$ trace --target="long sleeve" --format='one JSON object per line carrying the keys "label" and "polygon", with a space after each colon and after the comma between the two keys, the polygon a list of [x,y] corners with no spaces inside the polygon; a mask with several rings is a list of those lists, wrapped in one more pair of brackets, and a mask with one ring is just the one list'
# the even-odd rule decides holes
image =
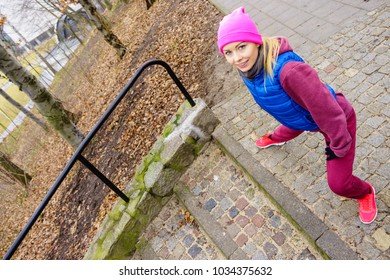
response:
{"label": "long sleeve", "polygon": [[335,99],[326,86],[321,82],[317,73],[310,65],[302,62],[288,62],[283,68],[281,72],[280,79],[282,86],[292,99],[305,109],[309,111],[314,120],[318,126],[330,139],[330,147],[338,157],[343,157],[348,151],[351,145],[352,139],[347,129],[347,122],[346,115],[343,109]]}

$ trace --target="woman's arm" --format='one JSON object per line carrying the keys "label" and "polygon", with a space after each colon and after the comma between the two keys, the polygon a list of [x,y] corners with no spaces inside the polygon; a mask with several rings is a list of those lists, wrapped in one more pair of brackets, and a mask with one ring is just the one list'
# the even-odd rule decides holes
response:
{"label": "woman's arm", "polygon": [[308,64],[301,62],[289,62],[282,68],[280,79],[282,86],[292,99],[304,108],[309,111],[317,125],[330,139],[330,147],[338,157],[343,157],[348,151],[350,147],[352,139],[347,129],[347,122],[345,113],[328,89],[321,81],[316,71]]}

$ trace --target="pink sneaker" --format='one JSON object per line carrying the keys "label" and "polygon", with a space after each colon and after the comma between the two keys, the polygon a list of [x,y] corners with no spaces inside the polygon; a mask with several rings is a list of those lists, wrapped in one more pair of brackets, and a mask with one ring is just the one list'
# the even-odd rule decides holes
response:
{"label": "pink sneaker", "polygon": [[360,199],[357,200],[359,204],[359,214],[361,222],[365,224],[369,224],[373,222],[375,219],[377,215],[377,208],[375,198],[375,190],[371,184],[370,185],[371,189],[372,189],[371,193],[366,195],[364,198]]}
{"label": "pink sneaker", "polygon": [[271,134],[266,134],[268,135],[265,135],[256,141],[256,146],[260,148],[266,148],[270,146],[277,145],[282,145],[286,143],[287,142],[281,142],[275,141],[270,138]]}

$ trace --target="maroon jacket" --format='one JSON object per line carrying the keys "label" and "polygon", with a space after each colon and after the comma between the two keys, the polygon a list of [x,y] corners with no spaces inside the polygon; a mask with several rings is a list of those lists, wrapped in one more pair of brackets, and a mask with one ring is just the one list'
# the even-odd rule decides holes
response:
{"label": "maroon jacket", "polygon": [[[347,129],[347,120],[349,116],[353,111],[353,107],[348,101],[342,93],[336,92],[337,102],[320,79],[317,72],[309,65],[303,62],[288,62],[281,71],[280,80],[282,87],[293,100],[308,111],[309,111],[314,120],[322,132],[326,134],[330,141],[330,147],[338,157],[342,157],[346,155],[352,143],[352,139]],[[281,46],[279,54],[292,50],[286,38],[280,37]]]}

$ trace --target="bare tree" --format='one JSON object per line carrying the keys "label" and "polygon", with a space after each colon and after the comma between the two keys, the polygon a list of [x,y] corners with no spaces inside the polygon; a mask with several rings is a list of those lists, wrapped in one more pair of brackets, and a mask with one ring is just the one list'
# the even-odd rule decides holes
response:
{"label": "bare tree", "polygon": [[126,53],[126,47],[112,31],[110,26],[106,18],[98,12],[96,7],[93,4],[91,0],[78,0],[80,4],[81,4],[92,21],[99,31],[103,34],[105,41],[109,43],[113,47],[115,48],[119,57],[122,58]]}
{"label": "bare tree", "polygon": [[5,154],[0,151],[0,166],[7,175],[21,183],[22,185],[27,186],[30,181],[31,181],[32,177],[31,175],[30,175],[25,171],[17,165],[12,162]]}
{"label": "bare tree", "polygon": [[72,147],[77,148],[82,141],[84,137],[82,133],[70,119],[69,114],[64,108],[61,102],[57,99],[26,69],[8,52],[6,48],[0,45],[0,71],[4,73],[11,81],[19,87],[21,91],[25,92],[36,105],[41,114],[46,118],[50,126],[62,136]]}
{"label": "bare tree", "polygon": [[[98,11],[96,7],[91,0],[42,0],[46,5],[51,3],[50,7],[57,6],[62,7],[61,13],[66,13],[69,4],[73,4],[77,3],[81,4],[88,16],[90,20],[102,34],[106,42],[116,49],[118,55],[121,59],[125,55],[127,50],[126,47],[120,40],[113,32],[107,19]],[[32,3],[27,2],[24,6],[24,10],[27,10],[26,7],[30,7]],[[42,3],[40,3],[41,8],[42,7]],[[40,2],[36,0],[38,4]]]}
{"label": "bare tree", "polygon": [[48,130],[48,126],[37,117],[23,106],[16,101],[10,96],[2,89],[0,87],[0,95],[4,97],[5,99],[6,100],[20,111],[22,112],[29,118],[45,130]]}

